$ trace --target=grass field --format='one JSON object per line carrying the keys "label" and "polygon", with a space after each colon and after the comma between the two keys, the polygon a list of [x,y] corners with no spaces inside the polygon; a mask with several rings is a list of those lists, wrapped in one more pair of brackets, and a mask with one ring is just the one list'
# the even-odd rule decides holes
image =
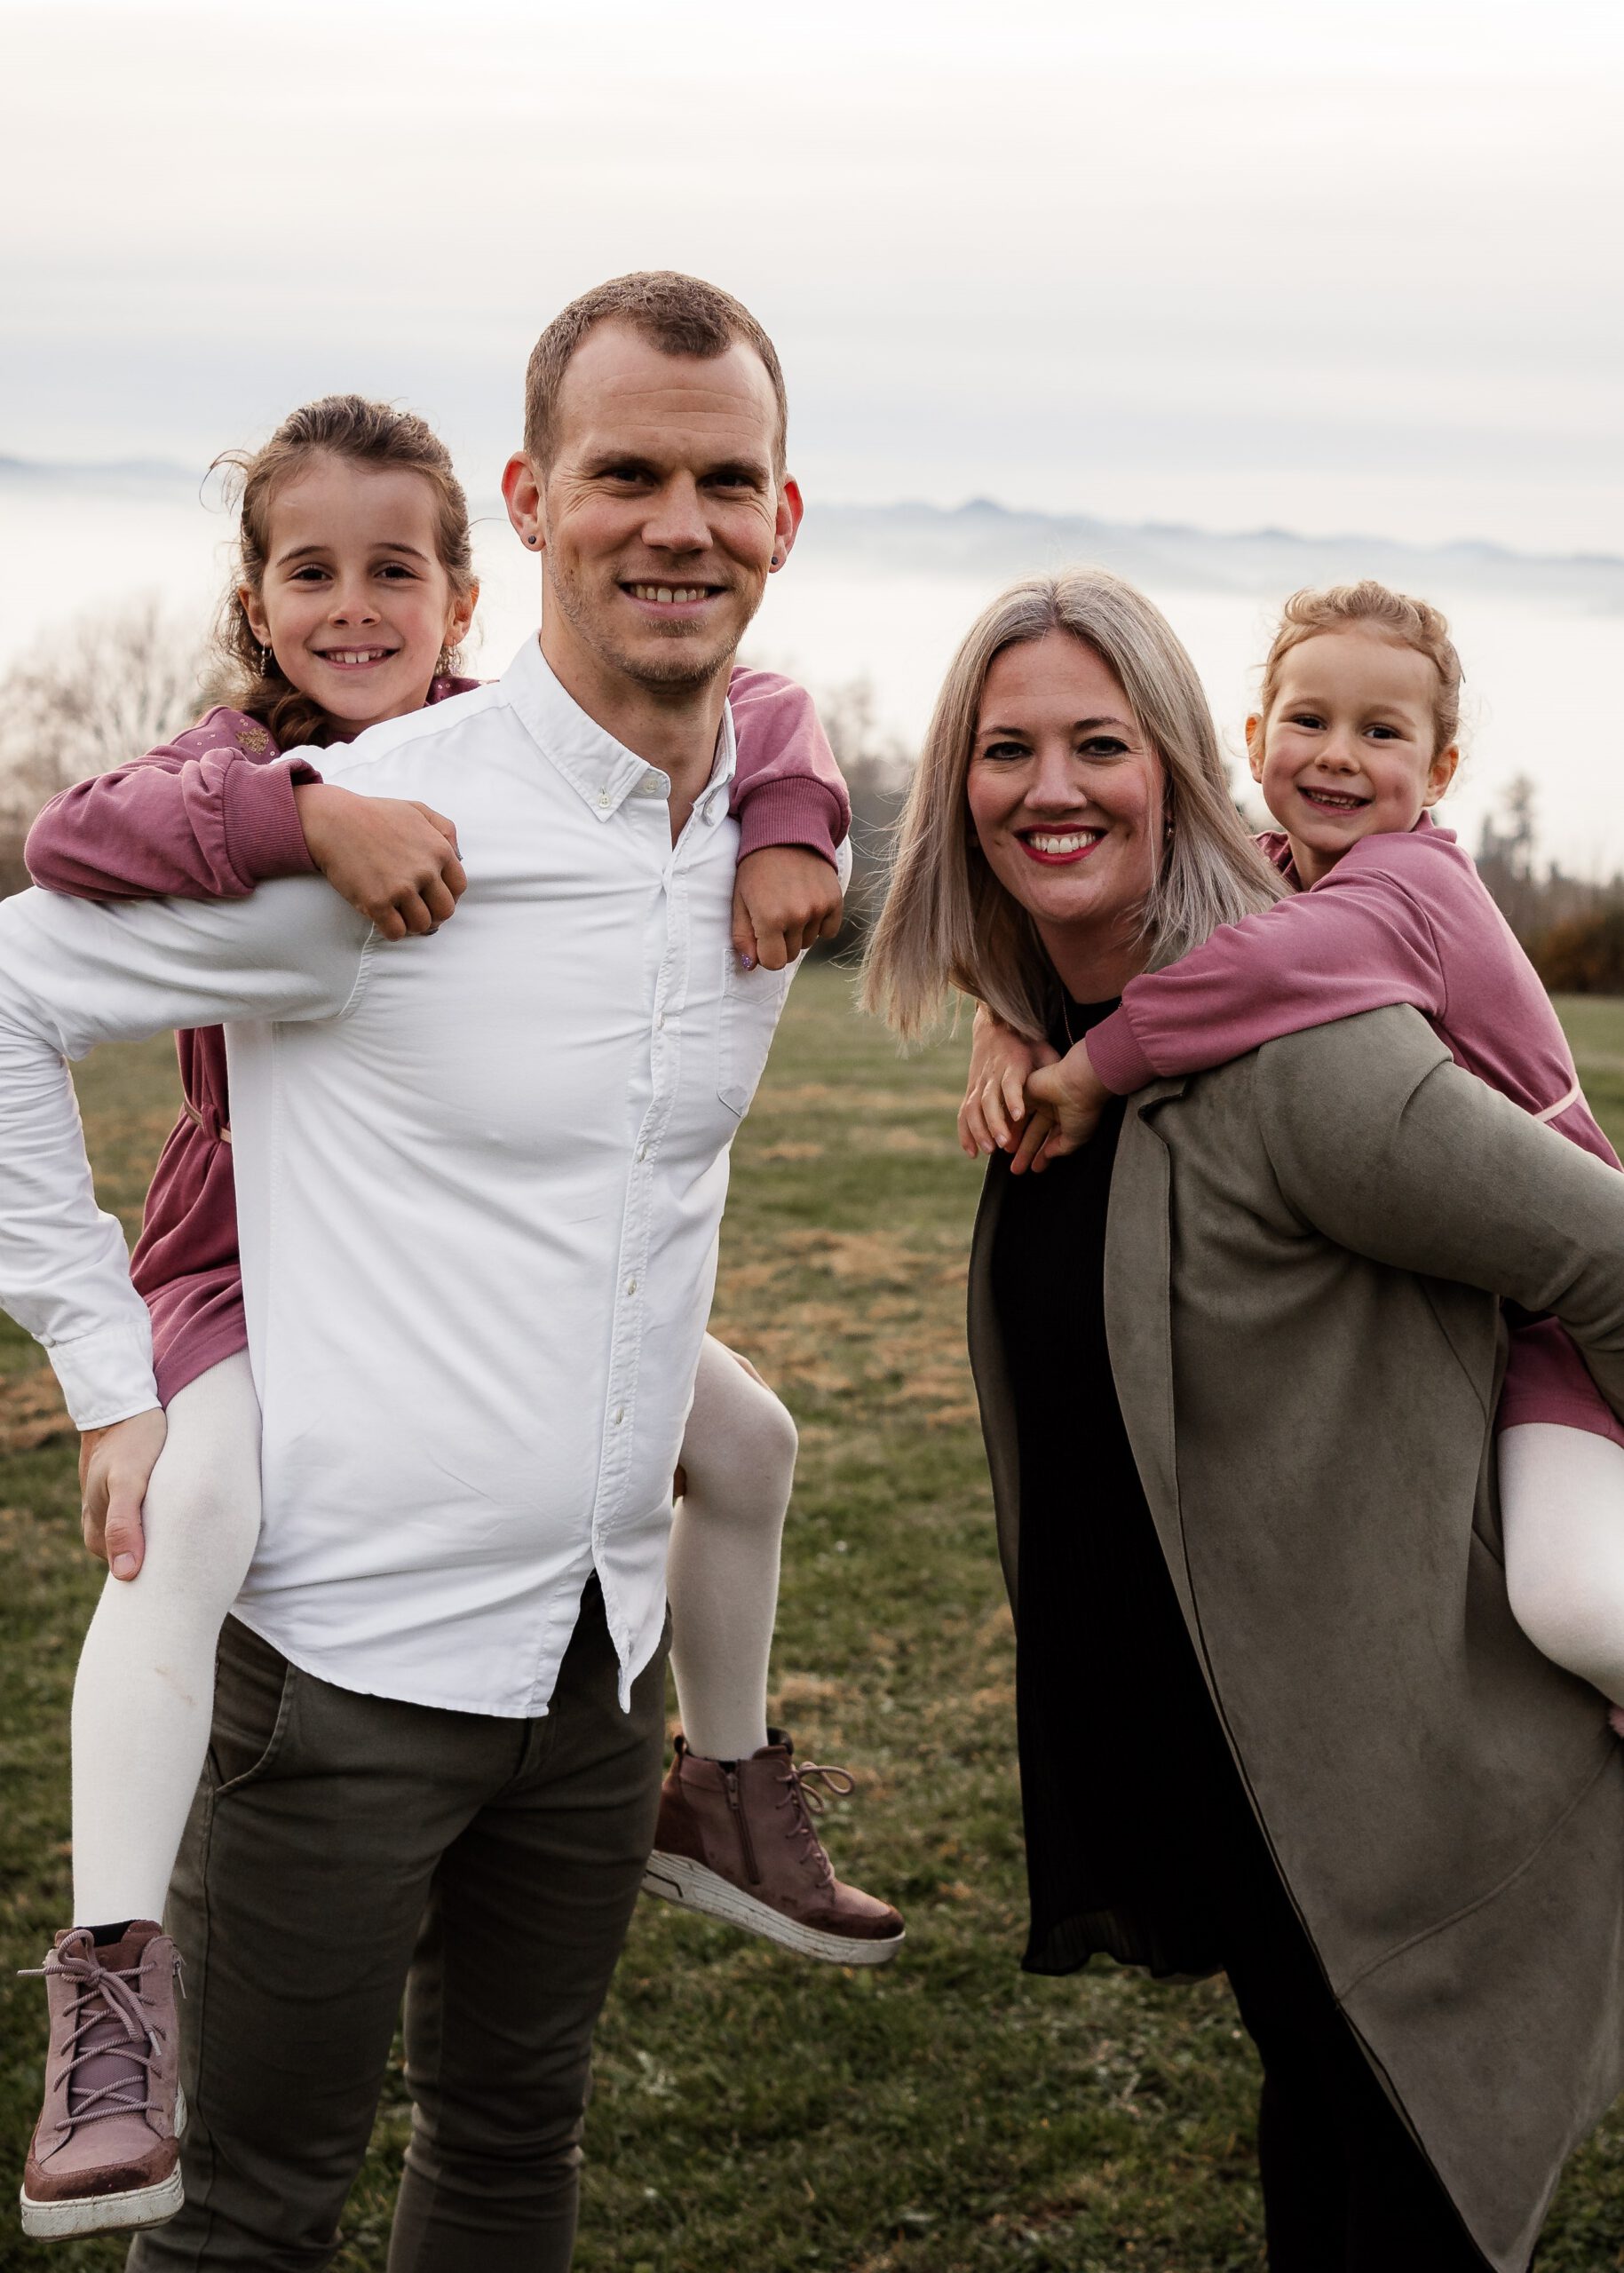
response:
{"label": "grass field", "polygon": [[[1220,2273],[1262,2264],[1260,2208],[1251,2158],[1255,2065],[1223,1984],[1161,1989],[1105,1965],[1058,1983],[1021,1976],[1022,1868],[1013,1749],[1012,1651],[962,1339],[963,1268],[978,1178],[953,1140],[963,1049],[957,1042],[901,1062],[880,1031],[849,1012],[846,981],[826,965],[798,982],[764,1089],[739,1140],[717,1304],[717,1330],[754,1358],[796,1413],[804,1451],[787,1547],[773,1701],[804,1756],[851,1764],[860,1791],[832,1814],[828,1843],[844,1872],[904,1907],[910,1937],[897,1964],[871,1973],[815,1966],[646,1902],[600,2031],[579,2273]],[[75,1651],[98,1583],[77,1546],[75,1449],[34,1345],[0,1319],[0,1753],[4,2181],[13,2188],[37,2103],[43,2039],[41,1984],[11,1980],[69,1917],[66,1723]],[[82,1070],[81,1096],[105,1199],[135,1224],[147,1171],[176,1103],[167,1045],[101,1052]],[[1624,2269],[1624,2103],[1565,2179],[1541,2261],[1543,2273]],[[392,2087],[345,2225],[344,2273],[380,2269],[407,2118]],[[1563,1003],[1593,1101],[1624,1144],[1624,1002]],[[0,2229],[0,2267],[43,2261],[83,2273],[123,2263],[119,2244],[69,2245],[48,2259]]]}

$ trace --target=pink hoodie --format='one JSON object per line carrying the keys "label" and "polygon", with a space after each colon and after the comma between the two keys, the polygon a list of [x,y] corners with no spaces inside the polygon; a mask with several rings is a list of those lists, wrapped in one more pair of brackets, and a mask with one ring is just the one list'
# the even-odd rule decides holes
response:
{"label": "pink hoodie", "polygon": [[[246,897],[263,880],[313,872],[292,792],[321,778],[305,747],[284,756],[258,720],[221,706],[175,739],[134,762],[63,790],[41,811],[26,842],[25,859],[36,883],[68,895],[103,899],[171,896],[193,899]],[[226,1057],[222,1030],[215,1026],[177,1034],[185,1105],[153,1175],[131,1275],[152,1312],[156,1378],[164,1404],[196,1376],[247,1345],[230,1149]],[[773,844],[803,845],[833,862],[851,821],[846,788],[806,691],[773,673],[735,669],[729,685],[738,750],[731,810],[741,823],[740,857]],[[439,678],[429,693],[431,703],[471,690],[476,680]]]}
{"label": "pink hoodie", "polygon": [[[1271,1039],[1386,1005],[1409,1003],[1425,1015],[1458,1063],[1553,1129],[1617,1168],[1620,1162],[1584,1099],[1568,1042],[1543,986],[1454,835],[1423,815],[1411,832],[1366,836],[1318,883],[1216,933],[1175,964],[1129,982],[1119,1010],[1089,1031],[1085,1046],[1104,1086],[1124,1095],[1156,1078],[1192,1073],[1246,1055]],[[1573,1345],[1553,1320],[1517,1328],[1497,1420],[1501,1428],[1538,1420],[1580,1429],[1624,1445],[1624,1429],[1600,1397]],[[1271,834],[1258,840],[1289,883],[1297,883],[1286,837]]]}

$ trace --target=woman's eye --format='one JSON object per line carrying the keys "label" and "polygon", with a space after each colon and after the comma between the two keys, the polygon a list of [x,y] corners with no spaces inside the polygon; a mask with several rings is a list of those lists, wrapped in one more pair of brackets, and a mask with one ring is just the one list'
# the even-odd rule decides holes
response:
{"label": "woman's eye", "polygon": [[1026,746],[1011,741],[1000,741],[985,746],[981,753],[983,759],[1002,762],[1019,762],[1026,758],[1029,753]]}
{"label": "woman's eye", "polygon": [[1079,745],[1079,754],[1090,758],[1110,758],[1126,755],[1129,746],[1119,738],[1109,736],[1096,736]]}

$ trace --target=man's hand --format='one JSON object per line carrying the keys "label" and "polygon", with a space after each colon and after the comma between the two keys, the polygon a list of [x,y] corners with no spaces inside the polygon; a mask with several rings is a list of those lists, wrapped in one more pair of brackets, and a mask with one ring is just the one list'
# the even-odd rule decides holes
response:
{"label": "man's hand", "polygon": [[781,970],[820,939],[833,939],[840,929],[844,899],[837,873],[827,859],[805,846],[765,846],[746,856],[738,865],[733,909],[733,944],[747,969],[757,963],[771,970]]}
{"label": "man's hand", "polygon": [[1040,1137],[1031,1123],[1010,1168],[1012,1173],[1022,1173],[1028,1165],[1038,1174],[1051,1161],[1076,1151],[1093,1136],[1112,1095],[1095,1073],[1084,1042],[1079,1041],[1063,1058],[1036,1069],[1026,1081],[1026,1096],[1029,1111],[1048,1123]]}
{"label": "man's hand", "polygon": [[141,1513],[149,1479],[166,1440],[167,1424],[163,1410],[154,1407],[111,1425],[82,1432],[79,1466],[84,1542],[88,1552],[108,1564],[114,1576],[122,1580],[133,1580],[139,1571],[146,1553]]}
{"label": "man's hand", "polygon": [[455,824],[422,803],[361,796],[333,784],[303,784],[293,791],[311,859],[337,891],[392,940],[432,932],[450,918],[468,881],[458,857]]}
{"label": "man's hand", "polygon": [[972,1159],[997,1149],[1014,1150],[1017,1129],[1026,1119],[1026,1089],[1034,1070],[1054,1063],[1058,1055],[1049,1043],[1028,1041],[982,1004],[978,1004],[972,1028],[972,1048],[964,1099],[957,1114],[960,1147]]}

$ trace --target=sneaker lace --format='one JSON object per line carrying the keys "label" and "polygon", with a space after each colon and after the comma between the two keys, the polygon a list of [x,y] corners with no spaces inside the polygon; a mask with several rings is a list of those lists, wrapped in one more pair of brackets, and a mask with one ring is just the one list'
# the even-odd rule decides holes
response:
{"label": "sneaker lace", "polygon": [[[159,2058],[161,2032],[149,2018],[139,1992],[140,1965],[118,1970],[103,1966],[92,1952],[53,1952],[41,1968],[20,1969],[18,1977],[66,1976],[76,1985],[77,2002],[72,2025],[67,2070],[67,2112],[59,2128],[64,2137],[80,2124],[128,2115],[162,2111],[152,2095],[153,2075]],[[75,2082],[79,2069],[94,2057],[116,2061],[121,2071],[97,2086]],[[123,2042],[112,2040],[115,2028],[123,2033]]]}
{"label": "sneaker lace", "polygon": [[855,1790],[855,1778],[844,1767],[810,1762],[797,1764],[791,1760],[778,1780],[786,1791],[778,1806],[789,1808],[792,1818],[783,1835],[800,1843],[799,1861],[812,1869],[819,1883],[834,1883],[834,1872],[812,1818],[825,1811],[829,1794],[844,1799]]}

